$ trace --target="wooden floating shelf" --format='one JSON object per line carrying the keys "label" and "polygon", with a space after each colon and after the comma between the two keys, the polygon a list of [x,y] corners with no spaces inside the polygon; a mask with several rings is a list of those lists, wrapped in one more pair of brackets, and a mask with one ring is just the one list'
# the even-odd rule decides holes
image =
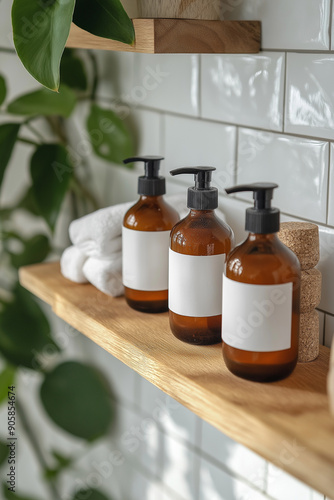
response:
{"label": "wooden floating shelf", "polygon": [[46,263],[20,269],[20,281],[23,286],[50,305],[57,315],[162,390],[221,431],[254,451],[322,493],[332,497],[334,489],[334,419],[329,413],[326,392],[326,380],[329,362],[329,349],[321,346],[319,358],[313,363],[299,364],[291,376],[283,381],[266,384],[245,381],[232,375],[225,366],[222,358],[220,345],[203,347],[193,346],[178,341],[170,332],[167,313],[155,315],[144,314],[130,309],[123,298],[111,298],[100,292],[91,285],[81,285],[70,282],[60,274],[58,263]]}
{"label": "wooden floating shelf", "polygon": [[67,47],[77,48],[149,53],[256,53],[260,51],[261,33],[261,21],[215,21],[172,19],[133,19],[136,37],[135,45],[131,46],[123,43],[95,36],[83,30],[72,24],[70,33],[67,43]]}

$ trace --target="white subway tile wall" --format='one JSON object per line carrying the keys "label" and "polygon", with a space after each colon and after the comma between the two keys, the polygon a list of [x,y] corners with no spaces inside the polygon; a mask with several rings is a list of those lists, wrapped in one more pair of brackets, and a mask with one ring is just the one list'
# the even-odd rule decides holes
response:
{"label": "white subway tile wall", "polygon": [[[236,182],[260,181],[277,181],[281,186],[275,193],[274,204],[282,209],[282,219],[312,220],[320,225],[321,258],[318,268],[323,272],[322,300],[319,307],[321,323],[320,341],[329,346],[334,334],[334,147],[334,57],[329,48],[334,49],[334,13],[331,0],[223,0],[221,14],[224,19],[261,19],[263,52],[256,55],[153,55],[98,52],[98,61],[103,77],[98,93],[101,105],[115,109],[134,131],[138,154],[160,154],[166,158],[162,168],[166,176],[172,168],[184,165],[213,165],[217,167],[215,182],[221,192],[220,203],[239,243],[245,236],[244,225],[245,209],[250,203],[250,197],[227,197],[222,190]],[[110,439],[94,447],[82,461],[84,472],[73,471],[63,478],[62,492],[64,500],[72,498],[73,485],[97,487],[117,500],[324,500],[324,497],[219,432],[91,342],[86,342],[86,358],[101,367],[111,382],[117,399],[118,422]],[[95,184],[104,205],[136,199],[139,164],[131,170],[121,166],[110,166],[87,155],[88,160],[97,165]],[[37,86],[13,53],[0,53],[1,71],[10,83],[9,100]],[[29,181],[25,166],[31,152],[27,146],[20,146],[12,159],[16,166],[8,170],[2,195],[7,202]],[[78,450],[79,446],[58,430],[42,423],[36,416],[43,440],[49,444],[56,438],[61,451]],[[11,48],[10,9],[9,2],[0,2],[0,47]],[[84,137],[85,112],[81,108],[73,121],[73,147],[78,148]],[[31,485],[30,477],[38,483],[36,463],[24,452],[25,461],[21,480]],[[169,178],[167,184],[169,192],[186,192],[186,185],[193,183],[191,178]],[[21,493],[44,497],[44,489],[26,487]],[[20,176],[22,187],[15,182]]]}
{"label": "white subway tile wall", "polygon": [[267,493],[274,498],[278,500],[294,500],[298,499],[309,500],[313,500],[312,496],[315,492],[309,487],[295,478],[269,463],[268,471],[267,486]]}
{"label": "white subway tile wall", "polygon": [[333,340],[334,336],[334,317],[332,316],[326,315],[325,322],[325,332],[324,343],[327,347],[331,347],[332,345]]}
{"label": "white subway tile wall", "polygon": [[194,445],[198,445],[198,417],[192,412],[184,407],[179,403],[169,396],[160,391],[157,387],[142,378],[141,385],[140,407],[143,413],[154,418],[164,432],[178,439],[190,442]]}
{"label": "white subway tile wall", "polygon": [[334,89],[332,84],[333,80],[334,66],[334,55],[318,54],[305,54],[289,53],[287,56],[287,67],[285,113],[285,131],[290,133],[317,137],[329,139],[334,139]]}
{"label": "white subway tile wall", "polygon": [[157,58],[154,54],[136,54],[134,66],[134,77],[132,89],[124,99],[131,102],[135,105],[142,105],[157,109],[161,109],[161,104],[163,101],[163,108],[167,111],[194,116],[198,116],[199,112],[199,59],[198,55],[171,55],[167,54],[161,55]]}
{"label": "white subway tile wall", "polygon": [[202,423],[201,446],[202,451],[211,457],[215,461],[220,463],[221,467],[235,475],[250,481],[260,489],[264,490],[266,482],[266,462],[261,458],[246,447],[235,442],[223,434],[219,432],[212,426],[205,422]]}
{"label": "white subway tile wall", "polygon": [[[282,211],[297,217],[303,217],[318,222],[326,223],[327,211],[328,168],[329,156],[329,146],[327,142],[318,140],[313,140],[241,128],[239,132],[237,171],[237,183],[244,183],[261,181],[266,182],[276,182],[279,186],[274,195],[274,202]],[[251,200],[251,196],[242,194],[241,198]]]}
{"label": "white subway tile wall", "polygon": [[227,473],[225,471],[202,458],[200,468],[200,483],[199,496],[200,500],[223,500],[227,499],[250,500],[265,500],[268,498],[265,494],[246,483]]}
{"label": "white subway tile wall", "polygon": [[327,222],[329,226],[334,226],[334,144],[332,143],[331,142],[330,149],[330,165],[329,186],[329,190],[328,211]]}
{"label": "white subway tile wall", "polygon": [[282,111],[283,107],[285,54],[264,52],[259,55],[202,55],[201,85],[201,115],[205,118],[242,125],[282,131],[283,123]]}
{"label": "white subway tile wall", "polygon": [[325,312],[334,315],[334,299],[333,301],[334,293],[334,229],[323,226],[319,226],[320,246],[320,261],[317,267],[322,273],[322,296],[319,308]]}
{"label": "white subway tile wall", "polygon": [[324,50],[329,49],[329,36],[330,0],[295,0],[292,2],[289,0],[269,0],[265,1],[257,0],[223,0],[222,15],[225,19],[257,19],[262,21],[262,46],[264,49],[313,50]]}
{"label": "white subway tile wall", "polygon": [[[166,165],[168,166],[167,172],[173,168],[184,166],[201,165],[212,165],[217,167],[217,173],[214,177],[214,181],[222,186],[233,183],[234,182],[235,160],[236,134],[236,128],[232,126],[226,126],[220,123],[213,122],[196,119],[165,115],[165,124],[164,128],[165,146]],[[188,184],[192,179],[186,174],[182,179]],[[206,147],[202,148],[205,141]]]}

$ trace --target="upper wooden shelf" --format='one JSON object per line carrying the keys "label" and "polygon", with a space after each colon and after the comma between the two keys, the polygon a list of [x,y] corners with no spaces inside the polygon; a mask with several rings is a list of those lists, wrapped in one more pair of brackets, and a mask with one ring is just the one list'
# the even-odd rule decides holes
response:
{"label": "upper wooden shelf", "polygon": [[246,381],[233,376],[224,365],[220,345],[200,347],[188,345],[177,340],[170,332],[167,313],[155,315],[144,314],[130,309],[123,298],[111,298],[100,292],[91,285],[79,285],[71,282],[61,276],[58,263],[46,263],[20,269],[20,280],[22,285],[50,305],[56,314],[100,346],[215,427],[324,494],[332,496],[334,488],[334,419],[329,413],[326,392],[326,380],[329,362],[329,348],[321,347],[319,358],[313,363],[299,364],[291,376],[283,381],[267,384]]}
{"label": "upper wooden shelf", "polygon": [[68,47],[77,48],[150,53],[256,53],[260,51],[261,31],[261,23],[257,21],[214,21],[171,19],[133,19],[136,37],[135,45],[131,46],[123,43],[95,36],[83,30],[72,24],[70,33],[67,43]]}

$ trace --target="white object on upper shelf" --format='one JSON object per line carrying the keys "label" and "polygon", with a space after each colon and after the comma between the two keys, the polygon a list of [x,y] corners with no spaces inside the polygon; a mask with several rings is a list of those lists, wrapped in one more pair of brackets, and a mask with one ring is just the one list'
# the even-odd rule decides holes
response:
{"label": "white object on upper shelf", "polygon": [[201,0],[137,0],[138,10],[139,16],[145,18],[179,18],[192,19],[213,20],[217,20],[221,19],[221,0],[212,0],[208,2]]}
{"label": "white object on upper shelf", "polygon": [[131,18],[135,18],[139,17],[138,15],[138,11],[137,0],[121,0],[121,2],[129,17]]}

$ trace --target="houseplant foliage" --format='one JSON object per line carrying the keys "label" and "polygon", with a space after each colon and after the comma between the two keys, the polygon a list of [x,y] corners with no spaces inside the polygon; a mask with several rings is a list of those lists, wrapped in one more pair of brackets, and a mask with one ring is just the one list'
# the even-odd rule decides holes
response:
{"label": "houseplant foliage", "polygon": [[113,39],[128,44],[133,44],[135,36],[133,25],[119,0],[14,0],[12,10],[13,39],[18,56],[29,73],[40,83],[51,90],[58,91],[60,82],[60,64],[72,21],[79,27],[97,36]]}
{"label": "houseplant foliage", "polygon": [[[0,267],[7,270],[0,277],[0,355],[2,370],[0,374],[0,404],[8,404],[8,386],[15,386],[19,370],[34,370],[40,373],[41,381],[39,396],[46,415],[60,428],[75,437],[90,443],[107,434],[113,421],[114,413],[110,389],[103,376],[95,367],[74,361],[61,361],[61,348],[53,338],[49,322],[39,304],[18,282],[18,267],[42,261],[55,251],[53,240],[57,222],[65,199],[70,203],[73,218],[97,208],[99,204],[87,185],[88,173],[92,170],[85,155],[74,154],[68,135],[68,121],[79,102],[86,101],[88,109],[86,131],[95,155],[114,163],[134,153],[132,137],[124,123],[112,110],[101,108],[96,101],[96,90],[99,82],[93,53],[90,57],[93,63],[89,66],[76,51],[66,49],[61,65],[59,94],[44,88],[23,95],[10,102],[6,99],[7,91],[5,75],[0,75],[0,191],[7,172],[11,167],[10,160],[18,144],[24,144],[30,148],[30,183],[18,199],[0,208],[0,228],[1,240]],[[49,497],[42,500],[61,500],[58,482],[63,471],[75,465],[75,457],[62,456],[57,449],[42,450],[18,393],[16,404],[17,417],[25,430],[40,463],[49,492]],[[45,230],[28,237],[23,235],[16,222],[16,216],[22,213],[44,222]],[[101,491],[87,488],[83,492],[73,491],[73,499],[110,500]],[[8,500],[35,500],[10,491],[4,483],[2,497]],[[6,463],[7,446],[0,442],[0,467]],[[42,134],[47,129],[52,132],[53,140],[46,140]]]}

